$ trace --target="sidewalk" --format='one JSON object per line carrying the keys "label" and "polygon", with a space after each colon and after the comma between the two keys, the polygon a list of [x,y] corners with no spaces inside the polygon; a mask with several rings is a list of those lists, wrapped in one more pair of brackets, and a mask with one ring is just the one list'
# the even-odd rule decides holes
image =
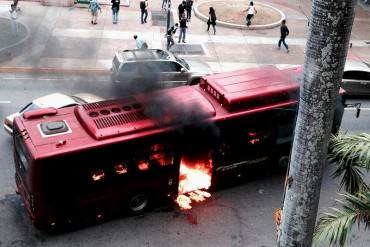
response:
{"label": "sidewalk", "polygon": [[[86,8],[73,8],[46,7],[37,2],[19,2],[22,9],[18,16],[18,20],[29,28],[29,38],[25,41],[20,55],[0,63],[0,68],[4,69],[29,68],[50,68],[66,70],[109,70],[115,51],[135,48],[134,33],[148,41],[150,48],[166,48],[166,41],[164,37],[166,27],[155,25],[157,20],[152,21],[151,15],[148,16],[148,23],[143,25],[140,22],[139,0],[130,0],[130,7],[121,6],[119,23],[116,25],[112,24],[110,5],[104,5],[96,26],[90,24],[90,15]],[[203,49],[202,53],[190,55],[182,55],[189,60],[201,60],[207,62],[214,71],[221,71],[261,65],[262,64],[275,64],[282,67],[303,64],[306,38],[308,30],[306,17],[299,0],[280,1],[276,0],[269,0],[270,4],[282,10],[287,16],[288,23],[291,33],[287,40],[291,52],[287,55],[282,48],[279,52],[276,48],[279,37],[279,29],[259,30],[245,30],[231,29],[217,26],[217,36],[206,33],[206,23],[200,20],[193,14],[192,20],[188,23],[187,44],[180,47]],[[370,44],[365,43],[370,40],[370,12],[359,10],[359,14],[355,21],[352,34],[352,41],[353,46],[350,50],[353,57],[358,57],[370,63]],[[0,1],[0,17],[9,18],[9,11],[10,1]],[[177,7],[181,0],[172,0],[173,19],[177,21]],[[161,1],[153,1],[150,6],[150,11],[160,11]]]}

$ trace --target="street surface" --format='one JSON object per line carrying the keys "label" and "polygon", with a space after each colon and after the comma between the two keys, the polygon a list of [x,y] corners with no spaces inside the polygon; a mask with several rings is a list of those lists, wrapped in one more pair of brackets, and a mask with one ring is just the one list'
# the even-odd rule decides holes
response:
{"label": "street surface", "polygon": [[[121,218],[102,224],[59,235],[51,235],[37,230],[32,225],[15,190],[12,138],[4,131],[0,129],[0,247],[86,246],[90,247],[113,246],[159,246],[170,247],[175,246],[266,247],[275,246],[275,229],[273,215],[275,208],[282,206],[284,174],[265,170],[258,174],[252,173],[249,179],[236,186],[213,192],[212,197],[202,204],[195,205],[191,211],[167,210],[157,210],[138,217]],[[95,72],[109,69],[115,51],[119,49],[131,49],[136,46],[132,37],[135,33],[147,40],[152,48],[165,48],[164,27],[152,25],[149,15],[149,23],[143,26],[139,22],[140,11],[138,0],[132,0],[130,7],[121,7],[118,25],[112,25],[110,6],[104,6],[97,25],[91,26],[89,13],[83,8],[63,8],[42,6],[39,2],[20,2],[22,10],[17,20],[27,26],[29,33],[22,49],[17,50],[20,54],[0,62],[0,119],[19,110],[33,99],[50,93],[59,92],[71,95],[83,92],[92,93],[107,99],[124,96],[126,92],[118,90],[110,81],[109,75]],[[308,32],[307,21],[310,6],[304,0],[269,0],[271,5],[280,9],[286,14],[291,33],[287,40],[291,51],[288,55],[283,49],[279,51],[276,46],[279,36],[279,29],[259,30],[245,30],[233,29],[217,26],[217,36],[206,33],[206,23],[193,16],[187,35],[187,44],[196,44],[202,47],[204,54],[192,55],[183,55],[184,58],[204,61],[216,72],[272,64],[280,68],[289,67],[303,64],[304,58],[305,40]],[[364,41],[370,41],[370,12],[358,7],[351,38],[353,45],[349,52],[348,58],[370,62],[370,46]],[[320,200],[319,212],[325,212],[326,208],[337,204],[334,199],[338,197],[339,181],[330,178],[331,170],[329,166],[325,171]],[[370,110],[362,111],[360,117],[356,120],[353,110],[346,110],[342,124],[342,131],[351,133],[370,132]],[[360,247],[370,246],[370,236],[368,231],[360,233],[355,232],[351,243],[347,246]],[[0,18],[9,18],[9,8],[11,1],[0,1]],[[363,108],[370,108],[370,99],[350,99],[348,102],[361,102]],[[51,68],[69,73],[38,73],[39,69]],[[151,1],[151,10],[160,10],[160,1]],[[85,70],[90,69],[91,73],[71,73],[70,70]],[[180,0],[173,0],[173,10],[177,9]],[[25,73],[25,68],[33,68],[35,73]]]}

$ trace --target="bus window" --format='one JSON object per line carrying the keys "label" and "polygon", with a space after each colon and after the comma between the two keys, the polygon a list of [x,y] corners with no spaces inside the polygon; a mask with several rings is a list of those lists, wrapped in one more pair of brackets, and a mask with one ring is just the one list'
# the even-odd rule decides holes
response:
{"label": "bus window", "polygon": [[93,181],[100,181],[104,180],[105,176],[106,176],[104,171],[99,169],[100,170],[96,170],[92,172],[91,176]]}
{"label": "bus window", "polygon": [[140,160],[137,162],[137,166],[139,170],[144,171],[148,170],[149,168],[149,162],[144,160]]}
{"label": "bus window", "polygon": [[119,163],[118,163],[114,165],[114,169],[115,173],[119,175],[124,174],[125,174],[129,171],[128,170],[127,164],[126,164],[122,162],[121,162]]}
{"label": "bus window", "polygon": [[153,144],[150,148],[150,153],[149,160],[154,163],[160,166],[160,167],[174,164],[174,154],[170,151],[170,146],[166,144]]}

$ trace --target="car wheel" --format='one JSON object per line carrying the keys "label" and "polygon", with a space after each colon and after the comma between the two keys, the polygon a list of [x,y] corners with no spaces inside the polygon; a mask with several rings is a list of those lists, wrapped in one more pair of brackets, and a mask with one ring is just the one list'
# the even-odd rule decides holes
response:
{"label": "car wheel", "polygon": [[128,202],[128,207],[131,212],[137,214],[143,212],[147,209],[149,202],[148,196],[146,194],[142,193],[138,193],[130,197],[129,201]]}
{"label": "car wheel", "polygon": [[193,78],[190,83],[190,85],[195,85],[199,84],[200,80],[200,78]]}

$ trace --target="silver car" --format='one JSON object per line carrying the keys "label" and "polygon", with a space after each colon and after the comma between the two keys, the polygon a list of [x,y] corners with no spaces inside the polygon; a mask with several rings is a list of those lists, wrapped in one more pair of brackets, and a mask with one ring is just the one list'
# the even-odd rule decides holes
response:
{"label": "silver car", "polygon": [[361,61],[351,60],[347,60],[344,69],[342,82],[341,86],[345,89],[348,95],[370,95],[370,65]]}
{"label": "silver car", "polygon": [[198,83],[201,76],[213,73],[208,65],[208,64],[196,61],[190,62],[178,57],[170,52],[158,49],[150,49],[141,50],[125,50],[116,52],[112,62],[111,75],[113,82],[137,83],[141,83],[143,81],[151,81],[160,82],[159,87],[172,87],[184,85],[190,85]]}
{"label": "silver car", "polygon": [[79,105],[87,103],[91,103],[101,101],[105,99],[96,95],[85,93],[76,94],[71,96],[66,95],[61,93],[54,93],[36,99],[31,102],[24,107],[18,112],[12,114],[8,116],[4,119],[4,128],[6,132],[12,135],[13,131],[13,124],[14,118],[21,115],[26,112],[38,109],[44,108],[53,107],[57,109],[70,106]]}

